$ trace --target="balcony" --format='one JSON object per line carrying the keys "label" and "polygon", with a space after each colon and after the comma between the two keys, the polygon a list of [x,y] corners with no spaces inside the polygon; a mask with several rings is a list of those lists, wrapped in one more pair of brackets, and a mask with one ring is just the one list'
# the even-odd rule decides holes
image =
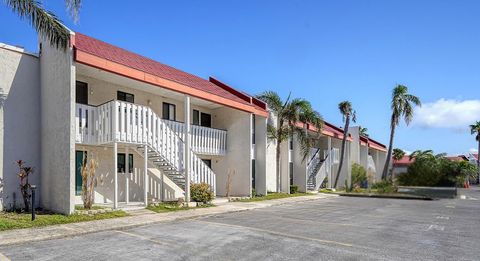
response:
{"label": "balcony", "polygon": [[[179,136],[181,140],[185,140],[185,124],[180,122],[171,121],[160,119],[151,108],[121,101],[111,101],[98,106],[93,106],[81,104],[76,104],[75,116],[76,130],[75,142],[78,144],[93,145],[99,145],[117,142],[136,144],[144,144],[148,142],[157,142],[156,137],[160,137],[174,134]],[[204,155],[226,155],[227,131],[223,130],[193,125],[191,125],[191,148],[194,153]]]}

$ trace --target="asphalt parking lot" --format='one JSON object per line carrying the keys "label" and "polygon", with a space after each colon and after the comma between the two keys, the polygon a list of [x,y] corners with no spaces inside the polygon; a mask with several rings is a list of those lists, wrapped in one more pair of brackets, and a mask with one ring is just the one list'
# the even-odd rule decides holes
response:
{"label": "asphalt parking lot", "polygon": [[339,197],[304,202],[242,212],[225,214],[183,221],[157,224],[120,231],[109,231],[68,238],[1,247],[0,253],[13,260],[273,260],[480,260],[480,190],[475,188],[466,192],[466,198],[450,199],[431,201]]}

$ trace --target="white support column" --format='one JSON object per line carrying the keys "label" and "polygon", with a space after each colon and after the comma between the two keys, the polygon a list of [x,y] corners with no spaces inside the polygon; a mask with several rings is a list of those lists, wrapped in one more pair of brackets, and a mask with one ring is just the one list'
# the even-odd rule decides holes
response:
{"label": "white support column", "polygon": [[328,140],[328,149],[327,147],[328,153],[329,168],[328,173],[328,184],[329,188],[332,188],[332,177],[333,179],[332,173],[333,169],[332,168],[333,163],[332,146],[332,139],[329,135]]}
{"label": "white support column", "polygon": [[187,95],[185,95],[184,104],[185,108],[184,109],[185,132],[184,147],[185,147],[184,152],[184,161],[185,167],[184,165],[185,177],[185,202],[190,202],[190,178],[191,172],[190,174],[191,166],[190,168],[191,163],[190,161],[191,157],[190,144],[191,140],[190,139],[191,135],[190,120],[191,122],[190,116],[191,112],[190,111],[190,97]]}
{"label": "white support column", "polygon": [[147,145],[144,145],[144,202],[145,206],[148,206],[148,149]]}
{"label": "white support column", "polygon": [[125,201],[127,205],[129,202],[129,182],[130,176],[129,167],[129,150],[128,145],[125,149],[125,172]]}
{"label": "white support column", "polygon": [[113,166],[114,180],[114,197],[113,208],[116,209],[118,208],[118,174],[117,169],[118,163],[117,161],[118,145],[116,142],[114,142],[113,147],[113,158],[114,162]]}

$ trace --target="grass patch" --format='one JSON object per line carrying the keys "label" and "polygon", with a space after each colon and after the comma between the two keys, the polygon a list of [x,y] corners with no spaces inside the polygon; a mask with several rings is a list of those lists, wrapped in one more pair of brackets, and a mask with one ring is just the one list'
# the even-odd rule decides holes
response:
{"label": "grass patch", "polygon": [[310,196],[314,194],[306,193],[297,193],[293,194],[281,193],[268,193],[268,195],[264,196],[256,196],[251,198],[239,200],[239,202],[254,202],[258,201],[271,200],[285,198],[303,196]]}
{"label": "grass patch", "polygon": [[119,210],[106,213],[102,213],[91,215],[78,214],[66,215],[50,213],[36,213],[36,221],[31,221],[31,213],[0,212],[0,231],[15,229],[38,227],[61,224],[73,223],[105,219],[121,217],[129,216],[126,212]]}
{"label": "grass patch", "polygon": [[[91,208],[91,210],[95,210],[104,209],[107,207],[97,205],[93,205]],[[75,205],[75,210],[85,210],[84,206],[82,205]]]}
{"label": "grass patch", "polygon": [[157,205],[148,205],[147,209],[158,213],[171,212],[188,210],[192,209],[205,208],[211,207],[215,206],[212,204],[205,204],[195,207],[184,207],[180,205],[179,206],[176,202],[174,203],[161,203]]}

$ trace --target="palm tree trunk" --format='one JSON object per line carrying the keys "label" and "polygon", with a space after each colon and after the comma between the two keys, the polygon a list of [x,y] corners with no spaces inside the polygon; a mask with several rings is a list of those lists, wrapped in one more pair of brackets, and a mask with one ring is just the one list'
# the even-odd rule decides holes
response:
{"label": "palm tree trunk", "polygon": [[386,159],[385,164],[382,175],[382,180],[386,180],[388,173],[390,163],[392,155],[393,147],[393,143],[395,131],[394,117],[392,114],[391,125],[391,131],[390,136],[389,147]]}
{"label": "palm tree trunk", "polygon": [[341,155],[340,159],[339,166],[335,180],[334,184],[334,188],[338,187],[337,186],[338,180],[342,170],[345,153],[346,142],[348,135],[348,131],[350,120],[350,116],[347,116],[346,118],[344,130],[344,133],[342,141],[342,146]]}
{"label": "palm tree trunk", "polygon": [[281,192],[281,180],[280,167],[280,163],[281,147],[281,143],[279,139],[277,139],[276,156],[276,169],[277,187],[277,192]]}

